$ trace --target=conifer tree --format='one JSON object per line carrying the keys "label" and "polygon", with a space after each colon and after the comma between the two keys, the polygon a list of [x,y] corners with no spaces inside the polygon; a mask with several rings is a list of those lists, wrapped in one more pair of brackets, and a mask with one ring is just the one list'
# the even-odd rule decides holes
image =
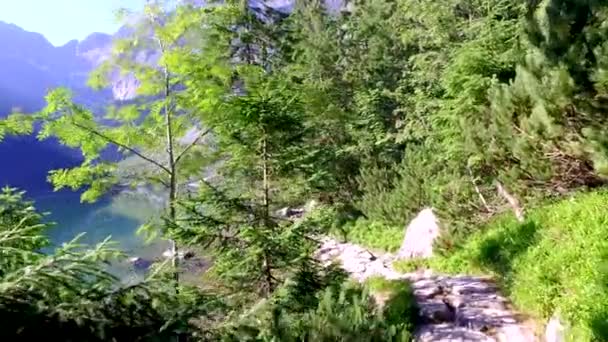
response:
{"label": "conifer tree", "polygon": [[[173,234],[186,243],[211,247],[214,263],[212,271],[232,293],[251,298],[268,297],[288,277],[311,262],[310,255],[315,245],[311,226],[302,222],[296,223],[276,213],[278,209],[303,199],[290,197],[301,184],[301,159],[306,153],[302,140],[306,133],[304,113],[297,86],[276,73],[274,64],[281,52],[269,26],[267,10],[262,17],[238,3],[228,3],[214,8],[216,26],[210,27],[207,37],[222,40],[214,48],[225,48],[223,54],[232,61],[233,79],[237,91],[204,116],[204,124],[213,131],[221,161],[217,171],[220,182],[202,180],[201,192],[197,197],[183,204],[188,215],[184,218],[179,218],[174,226]],[[197,95],[196,77],[192,79],[188,89],[195,104],[201,100]],[[198,63],[194,60],[190,67],[194,69]]]}

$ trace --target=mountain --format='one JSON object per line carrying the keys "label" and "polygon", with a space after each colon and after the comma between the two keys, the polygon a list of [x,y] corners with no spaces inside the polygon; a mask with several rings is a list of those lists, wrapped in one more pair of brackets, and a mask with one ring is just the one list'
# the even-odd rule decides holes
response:
{"label": "mountain", "polygon": [[[73,90],[76,101],[93,107],[108,103],[114,98],[111,91],[94,91],[86,87],[87,74],[109,55],[112,36],[99,33],[93,34],[81,42],[71,41],[60,47],[55,47],[40,34],[26,31],[15,25],[0,21],[0,60],[0,117],[4,117],[15,108],[25,112],[33,112],[41,109],[45,104],[44,97],[48,90],[60,86],[66,86]],[[32,193],[51,190],[46,181],[47,170],[63,167],[68,167],[80,163],[82,157],[76,151],[65,148],[53,141],[38,142],[32,135],[31,137],[9,137],[0,144],[0,157],[2,161],[0,169],[0,186],[9,185],[25,189]]]}
{"label": "mountain", "polygon": [[9,24],[0,21],[0,44],[4,47],[0,51],[0,116],[4,115],[16,107],[26,111],[34,111],[40,109],[44,104],[44,96],[49,89],[59,86],[65,86],[70,88],[74,91],[76,99],[88,104],[100,103],[113,99],[109,91],[94,92],[86,87],[87,74],[109,56],[111,45],[112,36],[100,33],[94,33],[81,42],[74,40],[60,47],[55,47],[40,34],[26,31],[13,24]]}

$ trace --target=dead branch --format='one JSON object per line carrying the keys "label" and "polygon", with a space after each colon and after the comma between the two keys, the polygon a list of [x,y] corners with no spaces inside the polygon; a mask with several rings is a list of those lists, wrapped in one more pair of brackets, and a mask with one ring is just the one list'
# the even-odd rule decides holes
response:
{"label": "dead branch", "polygon": [[513,210],[517,219],[520,223],[524,221],[524,214],[523,209],[520,205],[519,201],[513,196],[507,192],[507,191],[502,184],[498,181],[496,181],[496,185],[498,193],[501,196],[509,203]]}

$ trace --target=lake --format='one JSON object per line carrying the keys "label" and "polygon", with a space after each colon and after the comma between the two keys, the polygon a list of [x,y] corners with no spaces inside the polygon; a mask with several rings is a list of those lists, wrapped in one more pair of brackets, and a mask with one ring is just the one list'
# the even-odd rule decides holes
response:
{"label": "lake", "polygon": [[[117,243],[119,248],[131,256],[135,256],[150,260],[160,257],[163,251],[169,247],[167,242],[158,240],[151,243],[146,243],[145,238],[136,234],[138,227],[150,219],[158,216],[162,209],[162,200],[142,191],[136,192],[126,192],[113,196],[108,196],[93,204],[86,204],[80,203],[80,193],[64,191],[58,193],[40,194],[31,198],[35,203],[36,208],[40,211],[49,213],[46,219],[57,224],[47,231],[54,247],[66,242],[83,232],[87,233],[82,238],[81,243],[94,244],[102,241],[110,235]],[[127,262],[113,265],[112,271],[126,281],[141,279],[143,275],[142,270],[137,270]]]}

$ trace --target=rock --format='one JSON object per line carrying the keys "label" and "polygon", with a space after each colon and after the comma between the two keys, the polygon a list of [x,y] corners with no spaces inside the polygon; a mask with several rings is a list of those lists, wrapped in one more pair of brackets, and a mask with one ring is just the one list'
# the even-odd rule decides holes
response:
{"label": "rock", "polygon": [[363,263],[358,263],[356,262],[350,263],[347,262],[343,264],[343,268],[348,272],[354,274],[361,274],[365,272],[366,270],[366,265]]}
{"label": "rock", "polygon": [[[178,251],[177,256],[179,260],[186,260],[191,258],[195,256],[194,252],[190,251]],[[170,249],[166,249],[162,254],[163,257],[168,258],[173,258],[173,251]]]}
{"label": "rock", "polygon": [[275,212],[275,215],[282,218],[288,218],[290,215],[290,209],[289,207],[285,207],[281,209],[280,209]]}
{"label": "rock", "polygon": [[545,342],[565,342],[565,332],[566,330],[560,319],[560,317],[556,314],[554,314],[547,324],[545,332]]}
{"label": "rock", "polygon": [[290,218],[294,217],[299,218],[303,216],[306,212],[304,208],[294,208],[296,209],[291,209],[288,214]]}
{"label": "rock", "polygon": [[433,254],[433,245],[435,241],[440,234],[440,229],[438,221],[431,208],[426,208],[419,213],[410,223],[407,227],[402,245],[397,255],[398,258],[430,258]]}
{"label": "rock", "polygon": [[454,323],[456,319],[456,314],[455,310],[452,306],[447,304],[444,300],[427,300],[424,306],[420,306],[420,316],[428,322],[433,324],[448,323]]}
{"label": "rock", "polygon": [[129,263],[131,263],[136,269],[145,270],[149,268],[152,263],[152,261],[143,259],[144,258],[138,257],[133,257],[128,259]]}
{"label": "rock", "polygon": [[295,208],[285,207],[281,209],[280,209],[275,212],[275,216],[280,217],[278,218],[290,219],[302,217],[305,213],[305,209],[303,208]]}
{"label": "rock", "polygon": [[165,250],[162,254],[163,257],[168,258],[172,258],[173,256],[173,251],[170,249],[166,249],[168,250]]}
{"label": "rock", "polygon": [[465,327],[461,327],[448,323],[442,323],[444,324],[430,325],[424,325],[418,328],[415,334],[415,341],[422,342],[465,342],[463,341],[472,342],[496,342],[493,338],[487,336],[480,332],[471,330]]}
{"label": "rock", "polygon": [[191,258],[195,257],[195,253],[192,251],[186,251],[183,256],[184,259],[187,260],[191,259]]}

